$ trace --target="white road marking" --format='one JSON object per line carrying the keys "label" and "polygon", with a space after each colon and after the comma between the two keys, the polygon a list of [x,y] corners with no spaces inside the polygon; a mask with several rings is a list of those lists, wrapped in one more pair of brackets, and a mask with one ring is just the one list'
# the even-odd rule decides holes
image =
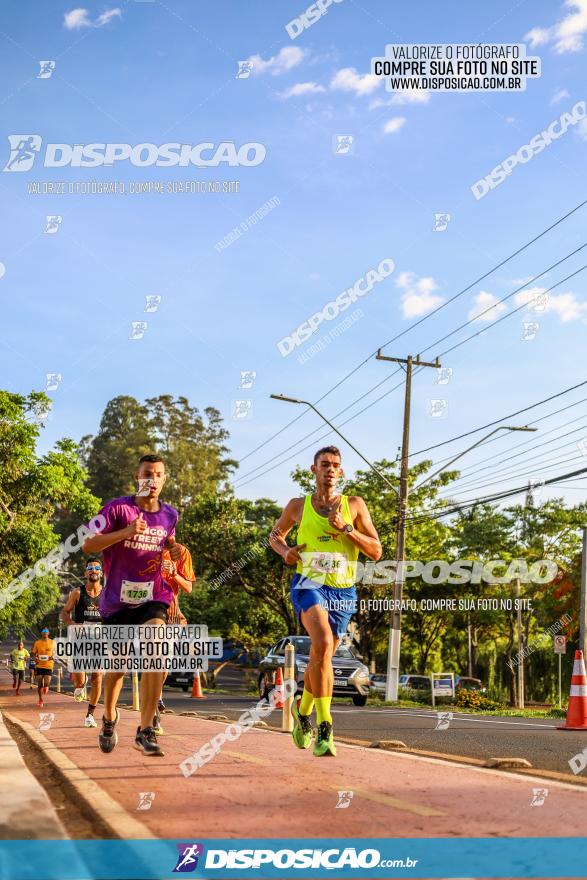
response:
{"label": "white road marking", "polygon": [[[453,720],[464,720],[473,721],[477,723],[496,724],[501,724],[544,729],[557,729],[558,725],[542,724],[538,719],[535,723],[516,721],[505,721],[494,719],[481,719],[465,713],[453,713],[453,716],[458,714],[458,718],[453,718]],[[379,714],[384,714],[388,716],[407,716],[436,719],[436,713],[416,712],[404,711],[391,709],[389,710],[372,710],[368,715]],[[331,708],[332,714],[359,714],[365,711],[360,709],[338,710],[335,708]]]}

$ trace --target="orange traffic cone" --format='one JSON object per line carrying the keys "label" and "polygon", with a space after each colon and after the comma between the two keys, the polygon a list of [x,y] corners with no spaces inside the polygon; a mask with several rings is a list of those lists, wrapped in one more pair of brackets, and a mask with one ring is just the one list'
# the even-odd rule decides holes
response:
{"label": "orange traffic cone", "polygon": [[577,650],[575,656],[567,715],[565,724],[557,728],[563,730],[587,730],[587,678],[584,660],[582,651]]}
{"label": "orange traffic cone", "polygon": [[194,678],[191,696],[194,698],[205,698],[205,695],[203,693],[200,679],[200,675],[197,670],[194,674]]}
{"label": "orange traffic cone", "polygon": [[274,680],[274,707],[278,709],[282,709],[284,705],[284,682],[281,667],[278,667]]}

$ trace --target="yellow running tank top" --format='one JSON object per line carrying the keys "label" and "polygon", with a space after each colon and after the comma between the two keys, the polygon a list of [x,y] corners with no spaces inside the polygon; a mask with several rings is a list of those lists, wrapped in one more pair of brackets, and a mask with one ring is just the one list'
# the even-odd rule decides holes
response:
{"label": "yellow running tank top", "polygon": [[[306,495],[304,501],[304,507],[298,531],[297,543],[306,545],[306,549],[299,552],[303,562],[297,562],[296,571],[301,575],[328,587],[337,588],[352,587],[355,582],[359,548],[347,535],[331,526],[327,518],[318,514],[312,504],[311,495]],[[346,523],[353,525],[348,496],[341,495],[340,512]]]}

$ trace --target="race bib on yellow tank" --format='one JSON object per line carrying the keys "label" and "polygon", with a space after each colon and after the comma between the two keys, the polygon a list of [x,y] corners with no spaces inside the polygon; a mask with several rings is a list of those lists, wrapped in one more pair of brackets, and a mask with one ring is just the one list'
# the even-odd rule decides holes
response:
{"label": "race bib on yellow tank", "polygon": [[302,559],[305,572],[318,572],[321,574],[336,574],[345,575],[348,564],[348,559],[345,554],[332,552],[304,552],[300,553]]}

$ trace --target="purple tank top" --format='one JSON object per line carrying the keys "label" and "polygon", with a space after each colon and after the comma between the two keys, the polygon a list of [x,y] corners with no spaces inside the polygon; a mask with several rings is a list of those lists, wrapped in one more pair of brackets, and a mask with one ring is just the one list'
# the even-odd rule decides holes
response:
{"label": "purple tank top", "polygon": [[172,589],[161,576],[161,555],[167,538],[174,535],[179,513],[171,506],[161,502],[158,512],[150,512],[140,509],[132,495],[111,500],[99,512],[107,522],[100,534],[105,534],[125,528],[142,512],[148,529],[142,534],[136,534],[133,538],[120,541],[103,551],[105,583],[100,595],[100,611],[103,617],[107,617],[124,608],[135,607],[149,601],[158,601],[169,605],[174,597]]}

